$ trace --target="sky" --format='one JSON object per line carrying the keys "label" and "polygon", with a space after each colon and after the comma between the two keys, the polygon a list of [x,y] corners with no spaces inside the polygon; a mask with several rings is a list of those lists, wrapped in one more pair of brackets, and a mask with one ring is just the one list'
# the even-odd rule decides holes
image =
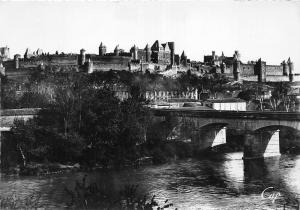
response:
{"label": "sky", "polygon": [[57,50],[66,53],[78,53],[81,48],[86,49],[87,53],[97,53],[101,41],[107,46],[108,51],[112,51],[117,44],[127,52],[134,44],[143,49],[146,44],[152,45],[156,39],[162,43],[174,40],[176,53],[181,54],[183,49],[190,60],[203,61],[203,56],[215,51],[217,55],[221,55],[222,50],[226,56],[232,56],[235,50],[240,51],[242,63],[261,58],[269,64],[279,64],[290,57],[294,64],[296,73],[300,73],[300,1],[233,1],[229,0],[197,1],[132,1],[107,1],[93,2],[89,1],[71,2],[62,1],[42,2],[18,2],[0,1],[0,15],[1,21],[0,46],[9,46],[11,57],[17,53],[23,55],[27,47],[33,50],[40,48],[47,52],[53,53]]}

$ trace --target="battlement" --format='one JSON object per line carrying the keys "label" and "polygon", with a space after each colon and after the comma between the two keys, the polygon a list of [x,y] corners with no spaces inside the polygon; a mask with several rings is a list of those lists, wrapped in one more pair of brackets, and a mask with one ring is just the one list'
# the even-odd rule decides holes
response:
{"label": "battlement", "polygon": [[114,53],[107,53],[102,56],[105,57],[111,57],[115,56],[124,57],[131,57],[132,56],[131,53],[125,52],[121,52],[117,55]]}
{"label": "battlement", "polygon": [[53,65],[78,65],[78,55],[70,54],[66,55],[52,55],[50,59],[50,63],[48,64]]}
{"label": "battlement", "polygon": [[107,55],[102,56],[96,55],[87,55],[87,58],[91,58],[90,59],[94,64],[97,63],[103,63],[103,64],[107,63],[118,64],[116,63],[123,64],[127,64],[131,61],[131,57],[127,56],[123,56]]}

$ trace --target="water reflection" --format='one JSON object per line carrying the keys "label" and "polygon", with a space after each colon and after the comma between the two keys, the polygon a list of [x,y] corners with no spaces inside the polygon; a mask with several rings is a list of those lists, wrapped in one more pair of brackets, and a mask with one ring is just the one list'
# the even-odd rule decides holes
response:
{"label": "water reflection", "polygon": [[[226,160],[200,160],[192,159],[154,166],[149,166],[137,169],[114,170],[108,171],[92,172],[88,174],[88,182],[97,182],[109,193],[113,196],[126,184],[138,184],[140,194],[156,195],[158,200],[162,203],[165,199],[169,199],[178,209],[269,209],[282,208],[283,204],[287,204],[287,208],[295,208],[300,190],[300,156],[283,156],[276,158],[248,161],[241,160],[242,153],[230,153],[225,156]],[[42,194],[42,202],[50,207],[63,207],[66,200],[64,189],[65,185],[70,188],[74,187],[75,180],[81,179],[85,173],[71,173],[69,174],[57,175],[50,177],[40,177],[42,178],[30,177],[25,178],[3,177],[0,180],[0,195],[9,195],[13,190],[20,195],[25,196],[30,192],[34,191]],[[273,203],[270,200],[261,198],[261,193],[265,188],[271,186],[280,191],[283,195],[281,199]]]}
{"label": "water reflection", "polygon": [[243,155],[242,151],[237,153],[230,153],[226,154],[226,157],[227,161],[224,161],[223,164],[223,169],[228,181],[232,186],[234,188],[238,190],[239,191],[243,190],[244,184],[244,164],[242,159]]}

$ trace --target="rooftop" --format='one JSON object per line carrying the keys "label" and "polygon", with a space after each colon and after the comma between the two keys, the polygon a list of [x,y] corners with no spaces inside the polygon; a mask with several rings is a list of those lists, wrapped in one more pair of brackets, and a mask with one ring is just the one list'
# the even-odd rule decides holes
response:
{"label": "rooftop", "polygon": [[240,102],[245,102],[245,100],[238,98],[226,98],[222,99],[210,99],[206,100],[209,102],[216,103],[225,103]]}

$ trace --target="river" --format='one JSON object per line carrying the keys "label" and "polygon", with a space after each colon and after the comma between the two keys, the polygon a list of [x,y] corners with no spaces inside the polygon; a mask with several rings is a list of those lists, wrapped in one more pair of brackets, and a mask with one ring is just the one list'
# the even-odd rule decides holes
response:
{"label": "river", "polygon": [[220,160],[204,159],[190,159],[174,161],[166,164],[141,167],[137,169],[129,169],[102,171],[85,173],[81,172],[60,174],[40,177],[14,177],[1,174],[0,183],[0,192],[1,196],[11,196],[14,194],[21,198],[24,198],[32,193],[36,193],[41,195],[39,202],[44,206],[50,208],[59,208],[64,207],[68,199],[64,189],[66,185],[69,189],[74,188],[74,184],[76,180],[80,180],[86,173],[88,182],[96,182],[107,188],[112,192],[117,192],[127,184],[139,184],[138,190],[143,194],[156,195],[157,200],[161,203],[167,198],[174,206],[171,208],[186,209],[282,209],[284,204],[287,209],[296,209],[297,202],[300,198],[300,155],[283,155],[280,157],[256,161],[250,161],[244,162],[241,158],[243,153],[227,153],[225,159]]}

